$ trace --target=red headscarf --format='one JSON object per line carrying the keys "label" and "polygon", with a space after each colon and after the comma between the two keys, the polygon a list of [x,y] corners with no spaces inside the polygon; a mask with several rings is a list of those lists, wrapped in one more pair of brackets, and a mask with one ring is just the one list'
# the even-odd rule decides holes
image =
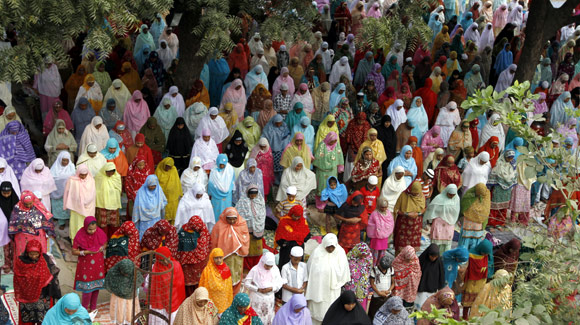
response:
{"label": "red headscarf", "polygon": [[199,216],[192,216],[188,222],[184,225],[182,227],[183,230],[190,233],[195,232],[199,233],[199,236],[197,240],[197,244],[196,248],[192,251],[178,251],[176,257],[180,262],[182,264],[195,264],[203,262],[208,258],[210,251],[210,234],[206,226],[202,220]]}
{"label": "red headscarf", "polygon": [[412,302],[415,300],[422,273],[418,257],[416,255],[414,248],[411,246],[406,246],[395,258],[392,264],[396,286],[395,284],[395,294],[408,302]]}
{"label": "red headscarf", "polygon": [[450,184],[454,184],[458,186],[461,182],[461,173],[455,163],[448,167],[447,159],[454,156],[452,155],[446,155],[442,160],[437,167],[434,172],[434,176],[433,183],[440,188],[444,188]]}
{"label": "red headscarf", "polygon": [[135,263],[138,267],[140,265],[140,261],[136,261],[135,258],[140,252],[139,237],[139,233],[132,221],[125,221],[121,226],[112,236],[111,239],[123,237],[127,237],[128,243],[128,256],[110,256],[105,259],[105,270],[107,271],[120,261],[124,259],[129,259]]}
{"label": "red headscarf", "polygon": [[237,67],[242,73],[242,78],[245,78],[245,73],[249,70],[248,63],[248,58],[246,57],[246,53],[244,49],[244,45],[242,43],[238,43],[237,45],[230,54],[227,59],[230,71]]}
{"label": "red headscarf", "polygon": [[[158,256],[152,270],[154,272],[151,276],[151,294],[150,307],[157,309],[165,309],[169,307],[169,296],[171,291],[171,312],[175,312],[186,298],[185,291],[185,285],[183,271],[180,263],[173,258],[170,249],[164,246],[156,249],[155,251],[170,260],[171,262],[166,265],[161,263]],[[165,272],[171,268],[171,263],[173,267],[173,272],[169,272],[159,275],[155,273]]]}
{"label": "red headscarf", "polygon": [[142,238],[141,247],[143,251],[151,250],[155,250],[161,247],[167,247],[171,251],[171,255],[177,254],[178,238],[176,229],[165,219],[161,219],[150,228],[146,230]]}
{"label": "red headscarf", "polygon": [[[500,153],[499,144],[499,138],[495,136],[493,136],[488,139],[488,141],[479,149],[478,154],[484,151],[488,152],[490,156],[490,161],[489,159],[492,168],[495,166],[499,157],[499,151]],[[491,144],[496,141],[496,147],[492,149]]]}
{"label": "red headscarf", "polygon": [[479,123],[479,119],[475,118],[477,119],[472,120],[470,123],[469,129],[471,134],[472,140],[472,146],[476,151],[479,144],[479,136],[478,129],[477,127]]}
{"label": "red headscarf", "polygon": [[24,190],[26,191],[22,191],[20,198],[22,199],[18,202],[18,206],[20,210],[24,211],[28,211],[31,209],[29,208],[25,207],[24,202],[32,202],[34,206],[38,209],[40,213],[44,215],[45,219],[48,220],[52,218],[52,213],[46,209],[46,207],[41,203],[40,199],[38,199],[32,191]]}
{"label": "red headscarf", "polygon": [[[305,239],[310,232],[307,221],[303,216],[303,207],[300,205],[296,205],[291,208],[287,216],[282,217],[275,234],[275,241],[282,239],[288,241],[295,241],[299,245],[303,245]],[[291,216],[300,216],[299,220],[294,220]]]}
{"label": "red headscarf", "polygon": [[[42,246],[37,240],[33,239],[26,244],[25,252],[15,260],[14,275],[13,283],[14,282],[15,299],[21,303],[34,303],[39,299],[42,289],[48,285],[53,278],[46,261],[42,253]],[[40,255],[38,261],[32,261],[27,255],[28,252],[38,252]]]}
{"label": "red headscarf", "polygon": [[422,98],[424,108],[427,114],[429,121],[429,125],[431,125],[436,114],[435,108],[437,103],[437,94],[433,91],[431,89],[433,81],[429,78],[426,78],[424,87],[417,89],[413,95],[414,96],[418,96]]}
{"label": "red headscarf", "polygon": [[[346,136],[346,142],[350,150],[355,154],[357,153],[362,143],[366,140],[367,134],[371,127],[370,123],[366,119],[367,117],[365,112],[359,112],[356,116],[355,120],[350,122],[349,123],[345,132]],[[363,123],[359,123],[360,120]]]}
{"label": "red headscarf", "polygon": [[[137,192],[140,188],[145,182],[148,175],[152,174],[152,168],[148,164],[146,158],[142,155],[138,154],[129,167],[127,176],[129,176],[125,178],[124,188],[128,199],[134,201],[136,197]],[[141,161],[145,161],[145,167],[142,169],[138,169],[137,164]]]}
{"label": "red headscarf", "polygon": [[97,252],[107,241],[107,236],[101,228],[97,227],[95,232],[91,234],[88,233],[88,228],[92,222],[97,222],[94,216],[87,216],[84,220],[84,226],[77,233],[74,239],[74,243],[73,247],[83,250],[87,250]]}

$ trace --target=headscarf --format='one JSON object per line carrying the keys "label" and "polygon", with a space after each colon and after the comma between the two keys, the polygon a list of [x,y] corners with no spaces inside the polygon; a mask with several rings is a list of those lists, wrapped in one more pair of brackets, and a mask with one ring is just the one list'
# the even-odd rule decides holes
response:
{"label": "headscarf", "polygon": [[[218,221],[214,227],[211,234],[211,239],[212,247],[218,247],[222,249],[224,254],[224,259],[233,254],[236,254],[240,256],[248,255],[250,238],[246,220],[242,217],[240,215],[235,208],[230,207],[225,209],[219,217]],[[232,216],[238,218],[233,225],[229,224],[226,219]],[[237,239],[234,242],[231,238]]]}
{"label": "headscarf", "polygon": [[91,234],[88,231],[89,226],[93,223],[96,225],[97,221],[94,216],[87,216],[84,221],[84,226],[77,232],[75,237],[73,246],[79,249],[83,250],[87,250],[95,252],[99,251],[103,247],[107,241],[107,236],[104,231],[100,227],[96,227],[96,231]]}
{"label": "headscarf", "polygon": [[442,256],[443,265],[445,270],[445,280],[448,286],[452,287],[457,277],[459,264],[467,262],[469,258],[469,251],[464,247],[460,246],[456,248],[444,252]]}
{"label": "headscarf", "polygon": [[[298,156],[293,158],[292,163],[289,167],[284,170],[276,198],[277,201],[281,201],[285,199],[286,195],[286,189],[290,186],[296,186],[298,191],[295,198],[300,201],[306,197],[310,192],[316,188],[316,177],[314,173],[308,169],[306,167],[302,158]],[[294,170],[298,164],[302,164],[303,168],[299,171]]]}
{"label": "headscarf", "polygon": [[[115,164],[112,162],[107,162],[95,177],[95,185],[97,190],[96,195],[96,207],[104,208],[111,210],[121,209],[121,200],[120,195],[122,191],[122,186],[121,177],[116,168]],[[106,172],[111,170],[115,171],[111,177],[107,176]]]}
{"label": "headscarf", "polygon": [[[208,290],[204,287],[198,287],[191,296],[190,296],[183,302],[178,311],[173,322],[176,325],[196,324],[203,325],[213,325],[217,319],[218,310],[212,299],[210,299]],[[206,302],[202,307],[198,306],[197,302]]]}
{"label": "headscarf", "polygon": [[[184,193],[187,193],[189,189],[193,188],[193,185],[197,183],[201,184],[204,188],[207,187],[208,182],[208,178],[207,174],[202,167],[202,161],[200,157],[195,156],[190,160],[189,167],[182,172],[181,178],[181,182],[182,188]],[[194,169],[196,166],[201,168],[196,171]]]}
{"label": "headscarf", "polygon": [[[323,324],[333,324],[342,325],[351,324],[370,325],[371,322],[364,309],[358,301],[354,292],[346,289],[330,306],[324,317]],[[357,303],[352,311],[347,311],[344,306],[351,303]]]}
{"label": "headscarf", "polygon": [[[557,127],[559,124],[563,124],[568,121],[570,117],[567,112],[567,110],[573,110],[574,106],[571,99],[572,97],[570,92],[566,91],[559,95],[556,101],[552,105],[550,111],[550,123],[553,128]],[[567,98],[569,102],[564,102]]]}
{"label": "headscarf", "polygon": [[208,113],[208,109],[204,104],[200,102],[196,102],[187,108],[183,116],[185,120],[187,126],[192,137],[194,137],[197,129],[200,122]]}
{"label": "headscarf", "polygon": [[[499,144],[499,140],[497,136],[493,136],[488,139],[488,140],[485,144],[485,145],[480,148],[478,152],[479,153],[486,151],[490,156],[489,163],[490,161],[491,168],[495,167],[496,163],[499,158],[499,154],[500,152],[498,144]],[[493,143],[496,143],[496,147],[494,149],[492,146]]]}
{"label": "headscarf", "polygon": [[[205,115],[201,120],[195,132],[196,136],[196,140],[202,137],[203,130],[206,129],[211,131],[211,137],[215,142],[217,144],[221,144],[229,135],[229,131],[227,126],[223,118],[218,115],[219,111],[216,107],[211,107],[209,110],[209,114]],[[214,120],[210,117],[217,115]]]}
{"label": "headscarf", "polygon": [[351,273],[351,279],[344,287],[345,290],[352,290],[355,294],[359,302],[363,301],[368,296],[370,285],[369,279],[371,271],[373,267],[373,256],[371,250],[367,244],[362,242],[355,245],[349,252],[347,256]]}
{"label": "headscarf", "polygon": [[122,76],[121,74],[120,79],[125,86],[126,86],[129,93],[134,94],[135,91],[140,91],[143,87],[143,85],[140,77],[138,71],[134,68],[130,62],[123,62],[121,69]]}
{"label": "headscarf", "polygon": [[[159,183],[159,181],[156,175],[149,175],[143,184],[137,192],[133,206],[132,217],[133,223],[144,222],[148,222],[159,218],[167,203],[167,199]],[[155,190],[150,190],[148,186],[155,186]]]}
{"label": "headscarf", "polygon": [[247,99],[251,94],[258,84],[262,84],[268,91],[269,89],[268,79],[263,69],[262,65],[258,64],[249,72],[245,75],[244,83],[246,94]]}
{"label": "headscarf", "polygon": [[[86,309],[81,304],[81,300],[77,294],[73,292],[65,295],[50,309],[47,311],[42,324],[52,325],[72,324],[78,322],[85,324],[91,323],[91,319]],[[71,315],[65,311],[68,310],[70,311],[75,310],[77,311]]]}
{"label": "headscarf", "polygon": [[[272,325],[284,325],[288,324],[305,325],[312,325],[311,315],[307,305],[306,297],[302,294],[294,294],[288,302],[287,302],[277,311],[274,319]],[[300,309],[300,312],[296,313],[295,310]]]}
{"label": "headscarf", "polygon": [[[67,111],[64,109],[62,101],[57,100],[49,110],[44,120],[43,127],[43,131],[45,134],[51,131],[58,120],[63,120],[66,125],[66,129],[70,131],[75,127]],[[6,116],[17,111],[12,107],[10,106],[5,109],[1,119],[0,120],[0,131],[9,121]],[[17,114],[13,120],[21,121],[19,116]],[[60,109],[57,113],[56,109],[56,105],[60,105]],[[3,118],[5,122],[2,121]]]}
{"label": "headscarf", "polygon": [[[450,184],[445,187],[444,191],[435,197],[428,205],[424,215],[424,220],[433,220],[437,218],[440,218],[448,224],[453,225],[456,223],[459,216],[460,208],[460,199],[458,193],[457,195],[458,190],[456,184]],[[446,194],[454,194],[453,198],[449,198]]]}
{"label": "headscarf", "polygon": [[[185,158],[190,155],[193,144],[193,140],[190,131],[187,126],[183,117],[178,117],[175,121],[169,132],[167,139],[167,143],[166,148],[170,155],[174,157],[181,158]],[[185,125],[180,129],[177,125]]]}
{"label": "headscarf", "polygon": [[[107,129],[112,130],[115,126],[117,122],[122,122],[123,116],[118,107],[114,98],[109,98],[105,103],[105,107],[99,111],[99,115],[103,120],[103,122],[107,128]],[[109,109],[110,106],[114,110]]]}
{"label": "headscarf", "polygon": [[[403,100],[399,99],[397,99],[393,104],[389,106],[387,110],[386,115],[390,116],[392,121],[392,125],[395,130],[396,131],[399,126],[407,121],[407,115],[405,112]],[[397,107],[404,107],[398,110],[397,111]],[[415,98],[414,101],[416,100]]]}
{"label": "headscarf", "polygon": [[[480,136],[479,147],[483,147],[486,142],[493,136],[497,137],[499,142],[498,146],[500,151],[503,151],[505,143],[505,133],[503,127],[501,123],[499,114],[494,113],[489,119],[483,128]],[[497,123],[497,125],[493,125]]]}
{"label": "headscarf", "polygon": [[502,72],[501,73],[496,84],[495,90],[496,92],[500,92],[505,90],[509,87],[510,87],[514,78],[516,70],[517,70],[517,65],[513,64],[512,64]]}
{"label": "headscarf", "polygon": [[[9,166],[5,158],[0,157],[0,169],[4,169],[4,170],[0,175],[0,182],[4,183],[5,182],[10,182],[14,193],[19,197],[20,195],[20,188],[18,180],[11,166]],[[10,208],[14,207],[12,205]]]}
{"label": "headscarf", "polygon": [[10,221],[12,211],[15,205],[18,203],[19,199],[18,194],[13,187],[12,183],[8,181],[3,181],[0,185],[0,190],[8,192],[11,191],[11,195],[8,197],[0,196],[0,209],[7,221]]}
{"label": "headscarf", "polygon": [[[35,303],[39,298],[43,288],[47,286],[52,280],[53,276],[50,271],[46,261],[43,255],[41,244],[35,238],[26,243],[26,247],[22,255],[15,258],[14,265],[14,285],[15,299],[20,303]],[[33,260],[26,254],[30,252],[36,252],[40,254],[38,260]]]}
{"label": "headscarf", "polygon": [[[215,218],[213,208],[209,197],[203,184],[198,183],[194,183],[192,187],[186,192],[179,202],[174,224],[178,228],[188,223],[192,215],[198,215],[207,226],[210,231],[211,231],[215,222]],[[201,197],[197,199],[197,195],[201,195]]]}
{"label": "headscarf", "polygon": [[163,219],[157,221],[153,226],[146,230],[143,236],[141,241],[141,245],[142,251],[148,251],[155,250],[160,247],[167,247],[172,254],[176,254],[178,245],[178,237],[177,232],[175,227],[170,224],[167,220]]}
{"label": "headscarf", "polygon": [[[156,254],[157,260],[153,265],[152,272],[157,273],[158,277],[152,277],[150,284],[150,307],[156,309],[161,309],[168,308],[171,313],[176,312],[186,297],[185,292],[184,277],[182,268],[180,263],[173,258],[174,254],[167,246],[161,246],[155,250]],[[160,263],[160,259],[157,254],[163,255],[166,259],[171,261],[166,265]],[[167,290],[169,285],[173,286],[171,290]],[[173,272],[169,271],[173,267]],[[165,273],[158,275],[163,272]]]}
{"label": "headscarf", "polygon": [[194,214],[188,221],[188,222],[181,226],[178,233],[181,239],[185,232],[190,234],[195,233],[196,235],[194,243],[186,244],[182,241],[178,247],[176,258],[182,265],[198,265],[207,261],[208,256],[210,253],[210,234],[202,218]]}
{"label": "headscarf", "polygon": [[[75,166],[72,160],[70,153],[67,151],[61,151],[56,160],[53,164],[50,169],[50,173],[53,179],[56,186],[56,190],[50,193],[51,199],[60,199],[63,197],[66,183],[68,181],[69,177],[75,174]],[[68,158],[69,162],[67,166],[62,166],[62,160]]]}
{"label": "headscarf", "polygon": [[474,222],[481,223],[485,222],[488,218],[490,211],[491,200],[491,196],[490,191],[486,188],[485,183],[479,183],[470,189],[465,193],[461,199],[461,212],[467,220]]}
{"label": "headscarf", "polygon": [[[419,260],[416,255],[414,248],[410,246],[405,246],[395,258],[392,265],[394,271],[395,285],[395,295],[400,297],[408,302],[413,302],[416,297],[418,288],[422,274]],[[419,196],[424,199],[423,195]]]}
{"label": "headscarf", "polygon": [[212,294],[220,292],[220,296],[226,296],[222,299],[216,299],[214,303],[220,312],[226,311],[233,298],[232,289],[232,281],[231,272],[225,262],[220,265],[216,265],[214,261],[214,257],[225,257],[222,248],[213,248],[209,256],[207,265],[202,272],[199,284],[199,287],[206,287]]}
{"label": "headscarf", "polygon": [[[227,89],[223,95],[221,100],[220,109],[222,109],[230,102],[239,119],[243,118],[246,105],[247,101],[247,97],[245,96],[245,92],[242,80],[240,79],[235,79]],[[240,87],[240,90],[235,88]]]}
{"label": "headscarf", "polygon": [[[335,176],[330,176],[326,181],[326,187],[322,190],[320,200],[325,201],[329,200],[334,203],[339,209],[347,199],[348,195],[348,192],[344,184],[340,184]],[[336,181],[337,185],[335,189],[331,189],[329,183],[332,178]]]}
{"label": "headscarf", "polygon": [[388,167],[388,173],[389,175],[393,174],[395,167],[400,166],[404,168],[406,172],[407,171],[411,172],[413,176],[404,176],[407,185],[410,185],[413,180],[417,177],[418,170],[414,159],[412,156],[408,159],[405,158],[405,152],[413,151],[411,146],[406,145],[401,148],[400,154],[391,161]]}
{"label": "headscarf", "polygon": [[[304,135],[301,133],[296,133],[288,144],[284,150],[280,164],[280,165],[287,169],[292,164],[292,160],[296,157],[301,157],[304,162],[304,168],[310,169],[311,162],[312,158],[312,152],[304,140]],[[303,140],[301,147],[296,144],[296,140]]]}
{"label": "headscarf", "polygon": [[[435,116],[435,110],[437,103],[437,95],[432,89],[433,81],[429,77],[425,82],[424,87],[419,89],[413,93],[414,98],[410,109],[406,116],[409,118],[412,108],[416,107],[415,103],[418,96],[422,99],[422,107],[425,112],[428,122],[432,122]],[[427,131],[427,126],[423,127],[419,127],[423,130],[423,133]],[[416,129],[415,132],[419,132]],[[417,127],[414,128],[417,129]]]}
{"label": "headscarf", "polygon": [[335,85],[339,83],[340,79],[341,76],[345,75],[348,79],[350,81],[352,81],[351,67],[350,67],[348,58],[346,56],[342,56],[339,61],[335,62],[333,66],[329,77],[329,81],[331,85]]}
{"label": "headscarf", "polygon": [[[175,106],[173,106],[170,98],[164,97],[156,109],[154,116],[159,124],[160,128],[161,128],[166,139],[169,135],[169,133],[179,115],[177,111]],[[169,108],[164,107],[167,105],[170,105]]]}
{"label": "headscarf", "polygon": [[[427,247],[419,257],[419,261],[421,266],[421,280],[418,288],[418,292],[427,292],[432,293],[439,290],[445,286],[445,276],[443,263],[439,251],[439,246],[436,244],[432,244]],[[431,261],[430,256],[436,256],[438,257],[435,261]],[[457,200],[457,206],[459,203]]]}
{"label": "headscarf", "polygon": [[[391,296],[378,310],[374,317],[374,322],[379,324],[400,325],[408,325],[413,324],[413,320],[409,318],[409,314],[405,308],[403,304],[403,300],[398,296]],[[392,313],[392,310],[398,310],[398,313]]]}
{"label": "headscarf", "polygon": [[119,79],[112,80],[112,85],[108,89],[103,100],[108,106],[108,100],[111,99],[115,100],[116,105],[116,109],[118,109],[122,118],[124,112],[126,103],[128,102],[131,97],[131,94],[128,89],[123,82]]}
{"label": "headscarf", "polygon": [[[284,123],[281,115],[275,115],[265,126],[261,135],[266,138],[270,144],[273,152],[276,152],[284,150],[288,144],[290,140],[290,132],[286,124]],[[282,122],[282,126],[276,126],[275,123],[280,123],[278,122]]]}
{"label": "headscarf", "polygon": [[[224,324],[239,324],[239,320],[245,319],[244,323],[251,324],[261,324],[261,321],[258,315],[250,305],[251,301],[249,296],[245,293],[238,293],[234,298],[230,306],[225,310],[221,316],[220,321]],[[237,307],[247,307],[244,314],[240,314]]]}
{"label": "headscarf", "polygon": [[[147,120],[150,116],[150,112],[147,103],[143,98],[142,93],[138,90],[133,92],[131,99],[126,103],[123,120],[126,123],[127,129],[133,132],[138,133],[145,124]],[[139,100],[139,103],[136,102]]]}
{"label": "headscarf", "polygon": [[[494,265],[493,244],[487,239],[482,240],[477,246],[470,250],[469,249],[470,254],[478,255],[480,256],[487,255],[487,278],[491,278],[494,273]],[[469,269],[470,269],[468,266],[468,270],[465,276],[465,280],[470,280],[471,276]],[[470,255],[470,262],[474,261]],[[475,271],[483,273],[479,269],[475,269],[478,271]],[[476,280],[478,279],[473,279]]]}
{"label": "headscarf", "polygon": [[156,117],[149,117],[145,125],[144,124],[138,132],[145,137],[145,143],[151,150],[156,151],[160,153],[164,152],[165,148],[166,141],[165,136],[161,127],[157,121]]}

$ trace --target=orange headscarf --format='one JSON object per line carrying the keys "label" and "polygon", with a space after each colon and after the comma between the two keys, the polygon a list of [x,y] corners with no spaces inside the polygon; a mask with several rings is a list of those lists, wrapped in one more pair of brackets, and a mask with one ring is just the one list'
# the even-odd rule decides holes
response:
{"label": "orange headscarf", "polygon": [[[224,253],[224,257],[227,257],[232,254],[236,253],[241,256],[246,256],[249,252],[250,237],[247,225],[246,220],[242,218],[234,207],[229,207],[224,210],[220,216],[218,221],[214,227],[211,234],[211,242],[213,248],[221,248]],[[235,224],[231,225],[227,222],[226,217],[229,216],[235,216],[237,219]]]}
{"label": "orange headscarf", "polygon": [[208,291],[211,298],[217,308],[219,313],[223,313],[231,304],[233,300],[233,287],[231,273],[227,265],[223,262],[219,266],[215,264],[214,259],[216,257],[221,257],[225,255],[221,248],[214,248],[209,255],[208,262],[201,275],[199,283],[199,287],[205,287]]}
{"label": "orange headscarf", "polygon": [[413,148],[413,152],[412,156],[414,159],[417,166],[417,177],[419,177],[420,178],[423,172],[423,154],[419,144],[418,141],[417,137],[413,136],[410,136],[408,140],[407,145],[410,145],[411,142],[416,142],[416,146],[414,147]]}

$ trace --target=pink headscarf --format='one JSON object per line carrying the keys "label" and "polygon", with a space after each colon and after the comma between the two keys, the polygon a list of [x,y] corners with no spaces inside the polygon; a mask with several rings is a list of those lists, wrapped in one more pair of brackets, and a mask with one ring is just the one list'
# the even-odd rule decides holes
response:
{"label": "pink headscarf", "polygon": [[72,130],[74,127],[72,120],[69,114],[62,106],[62,101],[58,100],[62,108],[55,117],[54,108],[51,108],[48,112],[45,118],[43,125],[43,130],[47,135],[52,130],[55,124],[57,119],[62,119],[65,123],[67,130]]}
{"label": "pink headscarf", "polygon": [[[441,129],[438,125],[434,125],[430,130],[426,132],[422,139],[421,146],[421,151],[422,149],[424,160],[431,152],[435,151],[435,144],[439,148],[444,148],[445,146],[442,138],[441,137]],[[437,137],[434,137],[433,133],[437,133]]]}
{"label": "pink headscarf", "polygon": [[84,250],[97,251],[107,242],[107,236],[103,230],[96,226],[96,230],[92,235],[87,232],[88,228],[92,222],[96,222],[95,217],[91,216],[87,216],[84,220],[84,226],[77,233],[74,239],[74,244],[78,247]]}
{"label": "pink headscarf", "polygon": [[573,77],[572,81],[570,81],[568,88],[569,89],[573,89],[577,87],[580,87],[580,72]]}
{"label": "pink headscarf", "polygon": [[[533,100],[535,107],[534,114],[542,114],[549,111],[547,104],[545,100],[546,99],[546,95],[544,92],[540,92],[539,95],[540,96],[538,100]],[[542,101],[543,99],[543,103]]]}
{"label": "pink headscarf", "polygon": [[498,9],[496,9],[493,15],[493,25],[494,29],[503,29],[507,23],[508,12],[506,4],[502,4]]}
{"label": "pink headscarf", "polygon": [[[150,112],[148,106],[146,102],[143,98],[141,91],[137,90],[133,93],[131,98],[126,104],[123,119],[126,125],[128,130],[138,133],[143,125],[147,122],[147,120],[150,116]],[[135,102],[140,99],[139,103]]]}
{"label": "pink headscarf", "polygon": [[369,11],[366,16],[369,17],[375,18],[379,18],[383,15],[382,14],[379,8],[379,3],[375,2]]}
{"label": "pink headscarf", "polygon": [[[273,273],[277,270],[274,270],[275,266],[275,258],[272,252],[265,252],[262,256],[257,266],[255,266],[256,273],[253,278],[253,282],[257,285],[258,289],[272,287],[272,282],[274,279]],[[267,265],[271,265],[273,266],[270,270],[266,270],[265,267]]]}
{"label": "pink headscarf", "polygon": [[284,84],[288,85],[288,94],[293,95],[295,92],[295,87],[294,82],[291,76],[283,77],[284,73],[289,73],[289,69],[287,67],[283,67],[280,71],[280,74],[276,79],[273,85],[272,90],[272,98],[273,98],[278,94],[281,92],[280,89],[281,85]]}
{"label": "pink headscarf", "polygon": [[[96,195],[95,181],[86,164],[79,165],[75,175],[71,176],[67,184],[67,189],[63,198],[63,207],[66,209],[72,210],[82,215],[88,216],[95,213]],[[82,173],[88,175],[83,179],[79,178]]]}
{"label": "pink headscarf", "polygon": [[338,141],[333,144],[334,145],[328,145],[333,141],[338,139],[338,138],[337,134],[333,131],[330,131],[326,136],[324,140],[323,140],[326,146],[329,151],[333,151],[336,146],[338,142]]}
{"label": "pink headscarf", "polygon": [[[394,220],[391,212],[387,208],[385,214],[379,212],[378,208],[370,215],[367,229],[367,233],[370,238],[383,239],[388,238],[393,231],[394,227]],[[387,200],[384,198],[379,198],[379,200]]]}
{"label": "pink headscarf", "polygon": [[[232,103],[234,109],[238,117],[238,122],[241,122],[244,118],[244,114],[245,108],[247,101],[245,90],[241,79],[235,79],[227,89],[224,94],[221,101],[220,109],[223,109],[224,105],[228,103]],[[241,89],[235,89],[239,86],[241,86]]]}

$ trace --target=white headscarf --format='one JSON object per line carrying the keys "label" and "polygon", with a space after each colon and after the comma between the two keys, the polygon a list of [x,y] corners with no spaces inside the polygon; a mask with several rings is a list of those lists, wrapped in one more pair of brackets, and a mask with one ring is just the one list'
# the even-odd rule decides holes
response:
{"label": "white headscarf", "polygon": [[[397,99],[394,103],[389,106],[385,114],[391,116],[391,123],[396,132],[399,125],[405,123],[407,120],[407,116],[404,107],[404,103],[402,99]],[[403,107],[399,110],[397,110],[397,107]]]}
{"label": "white headscarf", "polygon": [[516,5],[511,11],[508,16],[507,22],[516,25],[516,27],[521,27],[521,26],[523,22],[523,9],[521,5]]}
{"label": "white headscarf", "polygon": [[11,183],[14,190],[18,197],[20,197],[20,185],[16,176],[11,166],[9,166],[7,162],[4,158],[0,157],[0,169],[4,168],[4,170],[0,175],[0,184],[5,181],[7,181]]}
{"label": "white headscarf", "polygon": [[190,169],[193,164],[195,158],[199,158],[201,160],[201,164],[205,170],[210,170],[215,166],[215,162],[219,153],[217,146],[213,138],[210,138],[208,142],[204,141],[200,136],[194,143],[191,154],[190,165]]}
{"label": "white headscarf", "polygon": [[498,124],[494,126],[494,123],[500,119],[500,117],[498,114],[494,113],[489,119],[483,128],[480,137],[479,147],[481,147],[493,136],[498,137],[499,141],[498,147],[500,151],[503,151],[505,142],[505,135],[504,130],[502,125],[498,121]]}
{"label": "white headscarf", "polygon": [[473,22],[465,32],[464,34],[464,38],[466,42],[470,40],[474,42],[476,45],[479,44],[480,38],[480,34],[478,28],[478,23]]}
{"label": "white headscarf", "polygon": [[381,197],[385,198],[388,203],[388,207],[389,211],[393,212],[394,206],[400,195],[407,187],[406,181],[404,176],[397,180],[395,174],[398,173],[404,173],[405,169],[401,166],[394,167],[394,169],[392,174],[386,179],[384,184],[381,190]]}
{"label": "white headscarf", "polygon": [[[217,145],[221,143],[229,136],[229,131],[222,117],[218,115],[219,111],[216,107],[209,108],[209,114],[206,114],[201,120],[195,132],[197,139],[201,138],[204,129],[207,129],[211,131],[211,136]],[[216,115],[215,119],[211,119],[211,115]]]}
{"label": "white headscarf", "polygon": [[[41,72],[37,73],[34,80],[36,88],[40,94],[51,97],[59,97],[63,86],[62,80],[58,69],[57,65],[49,61],[51,63],[50,67],[46,68]],[[6,104],[10,105],[10,101]]]}
{"label": "white headscarf", "polygon": [[[450,101],[447,105],[442,108],[439,113],[435,124],[441,128],[441,131],[440,135],[445,146],[447,146],[450,136],[455,129],[461,122],[461,118],[457,109],[457,105],[454,101]],[[453,110],[450,109],[453,108]]]}
{"label": "white headscarf", "polygon": [[340,82],[340,78],[342,75],[346,75],[349,80],[352,81],[352,75],[351,68],[349,64],[347,56],[343,56],[339,61],[335,62],[333,66],[330,74],[329,81],[332,87],[333,87]]}
{"label": "white headscarf", "polygon": [[[71,157],[70,153],[67,151],[61,151],[58,156],[56,160],[51,167],[50,170],[57,188],[55,191],[50,194],[51,199],[60,199],[63,197],[66,183],[70,176],[75,175],[76,169]],[[62,166],[62,159],[68,159],[69,162],[67,166]]]}
{"label": "white headscarf", "polygon": [[[301,201],[313,190],[316,188],[316,177],[313,172],[305,168],[303,159],[298,156],[293,158],[291,166],[285,169],[282,175],[280,185],[275,199],[280,202],[286,199],[286,189],[290,186],[295,186],[297,189],[296,200]],[[302,164],[303,168],[298,172],[294,169],[298,164]]]}
{"label": "white headscarf", "polygon": [[512,83],[515,76],[515,73],[511,73],[509,72],[513,70],[515,72],[517,68],[517,65],[513,64],[512,63],[509,67],[500,73],[497,83],[495,87],[495,91],[499,93],[499,92],[503,91],[509,87],[510,87]]}
{"label": "white headscarf", "polygon": [[[198,215],[207,226],[210,232],[215,224],[215,218],[212,204],[207,193],[206,192],[203,185],[199,183],[195,183],[184,195],[180,201],[177,209],[175,221],[175,228],[180,229],[182,225],[188,224],[190,217]],[[200,199],[195,198],[197,194],[204,194]]]}
{"label": "white headscarf", "polygon": [[484,49],[488,46],[492,47],[493,49],[493,44],[495,40],[492,23],[487,23],[481,35],[478,46],[479,52],[480,53],[482,53]]}
{"label": "white headscarf", "polygon": [[[86,126],[81,138],[78,148],[86,148],[90,144],[94,144],[99,152],[106,147],[106,144],[109,138],[109,134],[105,125],[101,117],[100,116],[96,116],[92,118],[92,119],[90,124]],[[98,129],[95,127],[101,123],[101,127]]]}
{"label": "white headscarf", "polygon": [[[171,86],[169,89],[168,93],[166,93],[163,97],[163,99],[167,98],[171,100],[171,104],[176,110],[179,117],[182,117],[186,107],[185,106],[185,102],[183,97],[179,92],[179,90],[177,86]],[[173,96],[174,94],[178,94],[174,97]]]}
{"label": "white headscarf", "polygon": [[[445,189],[430,202],[424,215],[424,220],[433,220],[437,218],[440,218],[448,224],[451,225],[455,225],[459,216],[460,208],[460,198],[457,192],[458,192],[457,185],[453,184],[449,184]],[[455,194],[453,198],[449,198],[446,194]]]}
{"label": "white headscarf", "polygon": [[[490,173],[491,169],[491,165],[489,161],[490,157],[489,152],[483,151],[476,157],[471,159],[468,164],[465,168],[462,174],[463,189],[463,193],[464,193],[471,188],[480,183],[487,184],[488,177]],[[486,162],[482,165],[480,162]]]}
{"label": "white headscarf", "polygon": [[[112,84],[107,91],[102,103],[106,103],[108,99],[112,98],[115,100],[116,106],[122,116],[123,116],[126,104],[129,100],[131,98],[131,94],[126,86],[120,79],[114,79]],[[118,87],[119,89],[114,88]]]}
{"label": "white headscarf", "polygon": [[[199,156],[194,156],[191,160],[188,168],[184,170],[181,176],[181,183],[183,192],[186,193],[197,183],[203,185],[204,189],[207,190],[208,178],[207,174],[203,168],[202,160]],[[194,167],[199,167],[201,168],[194,172]],[[205,142],[202,139],[201,142]],[[214,160],[217,158],[217,154]]]}

